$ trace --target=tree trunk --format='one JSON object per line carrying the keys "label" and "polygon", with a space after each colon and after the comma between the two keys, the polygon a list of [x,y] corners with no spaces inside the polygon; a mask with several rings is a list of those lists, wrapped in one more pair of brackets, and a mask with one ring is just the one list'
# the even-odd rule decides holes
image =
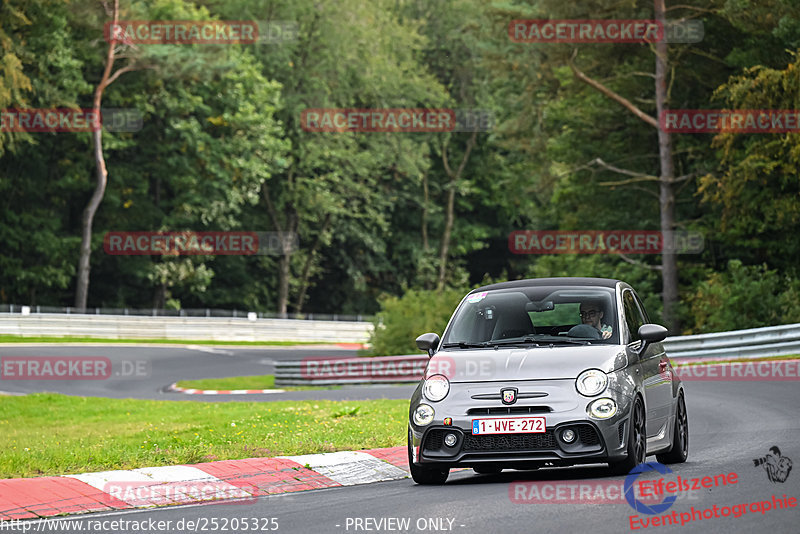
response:
{"label": "tree trunk", "polygon": [[[82,237],[79,255],[77,283],[75,297],[75,308],[81,311],[86,309],[88,296],[91,250],[92,226],[95,214],[103,198],[107,183],[107,170],[103,154],[102,137],[102,125],[93,130],[92,135],[96,173],[96,182],[95,189],[91,198],[83,213],[82,222]],[[99,119],[101,110],[102,96],[105,88],[113,81],[110,77],[115,55],[115,41],[111,40],[108,47],[104,72],[95,90],[93,102],[93,111]],[[115,0],[113,19],[114,24],[118,22],[119,0]]]}
{"label": "tree trunk", "polygon": [[[671,135],[659,126],[658,131],[659,157],[661,169],[659,198],[660,212],[660,228],[664,239],[672,234],[674,229],[675,205],[674,180],[674,168],[672,150]],[[678,320],[676,307],[678,300],[678,277],[676,256],[671,246],[668,251],[662,253],[662,286],[663,318],[668,327],[674,334],[680,332],[680,325]],[[668,96],[667,91],[667,80],[668,48],[665,38],[656,43],[656,76],[655,81],[657,116],[662,117],[662,111],[666,109]],[[655,19],[665,28],[665,0],[654,0],[655,8]]]}
{"label": "tree trunk", "polygon": [[[573,60],[577,54],[577,48],[568,63],[576,77],[623,106],[643,121],[657,129],[658,137],[660,165],[659,191],[660,225],[662,235],[666,238],[671,236],[674,229],[675,207],[675,180],[672,154],[671,135],[662,129],[658,119],[667,105],[668,97],[666,81],[668,69],[668,45],[663,39],[655,44],[656,54],[655,91],[657,112],[654,118],[645,113],[629,100],[624,98],[600,82],[589,77],[575,66]],[[673,333],[681,331],[676,308],[678,300],[678,281],[676,255],[670,247],[666,252],[662,253],[662,263],[659,268],[662,272],[662,288],[663,320]],[[627,183],[651,179],[646,175],[616,168],[596,159],[599,163],[610,170],[635,177]],[[655,19],[665,28],[665,0],[654,0]]]}
{"label": "tree trunk", "polygon": [[451,178],[449,186],[446,208],[446,213],[445,226],[442,239],[439,262],[439,274],[437,284],[437,291],[441,291],[444,287],[446,272],[447,257],[449,252],[449,246],[451,237],[452,227],[454,223],[454,202],[457,179]]}
{"label": "tree trunk", "polygon": [[155,290],[154,294],[153,303],[153,309],[165,309],[167,287],[165,283],[161,283]]}
{"label": "tree trunk", "polygon": [[329,212],[325,218],[322,225],[319,230],[314,244],[310,250],[301,276],[299,294],[296,301],[295,312],[299,314],[302,310],[302,308],[309,283],[309,276],[312,263],[322,241],[323,236],[330,224],[332,216]]}
{"label": "tree trunk", "polygon": [[286,231],[279,231],[279,238],[282,246],[282,250],[279,265],[278,313],[285,317],[288,311],[289,288],[291,259],[293,253],[289,244],[292,241],[288,238],[295,234],[297,229],[297,214],[293,213],[289,215],[289,222]]}
{"label": "tree trunk", "polygon": [[279,268],[278,301],[277,310],[279,315],[285,318],[287,315],[288,291],[289,281],[290,254],[281,254],[279,262]]}
{"label": "tree trunk", "polygon": [[[278,292],[277,313],[284,317],[287,315],[288,307],[288,302],[291,253],[287,244],[289,242],[288,237],[296,233],[298,217],[295,212],[290,212],[286,229],[282,228],[278,214],[269,194],[268,186],[265,182],[262,186],[262,195],[265,201],[268,213],[278,234],[282,247],[278,268]],[[288,178],[291,182],[291,170]]]}
{"label": "tree trunk", "polygon": [[423,194],[424,192],[422,211],[422,227],[421,227],[423,251],[427,253],[429,249],[428,232],[427,224],[429,200],[429,191],[427,175],[427,171],[424,172],[422,177],[423,185]]}
{"label": "tree trunk", "polygon": [[457,170],[454,173],[450,168],[446,150],[447,144],[443,145],[442,152],[443,164],[446,172],[450,179],[448,186],[448,193],[446,209],[445,228],[443,233],[440,254],[439,274],[437,285],[437,291],[443,291],[447,269],[447,259],[454,220],[454,203],[457,184],[461,177],[472,150],[476,141],[477,131],[474,131],[470,137],[467,143],[464,154]]}

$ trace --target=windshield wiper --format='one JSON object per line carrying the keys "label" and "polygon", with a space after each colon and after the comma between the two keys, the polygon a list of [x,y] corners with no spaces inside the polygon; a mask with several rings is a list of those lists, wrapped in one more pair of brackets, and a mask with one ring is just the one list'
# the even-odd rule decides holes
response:
{"label": "windshield wiper", "polygon": [[526,337],[521,340],[511,340],[488,342],[494,346],[517,345],[524,345],[533,344],[540,348],[538,341],[530,337]]}
{"label": "windshield wiper", "polygon": [[586,340],[576,339],[567,339],[560,338],[554,339],[539,340],[543,343],[548,344],[557,344],[559,343],[584,345],[591,344],[593,340],[585,339]]}
{"label": "windshield wiper", "polygon": [[460,341],[462,342],[458,342],[446,343],[442,345],[442,348],[454,348],[456,347],[464,349],[469,348],[484,348],[490,346],[488,342],[466,342]]}

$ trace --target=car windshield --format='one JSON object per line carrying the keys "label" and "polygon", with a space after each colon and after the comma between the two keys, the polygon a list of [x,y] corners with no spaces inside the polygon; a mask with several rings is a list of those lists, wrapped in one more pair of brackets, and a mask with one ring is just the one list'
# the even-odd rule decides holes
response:
{"label": "car windshield", "polygon": [[613,289],[600,287],[550,287],[525,287],[473,292],[464,300],[456,311],[443,339],[442,348],[466,348],[497,346],[568,344],[619,344],[619,330]]}

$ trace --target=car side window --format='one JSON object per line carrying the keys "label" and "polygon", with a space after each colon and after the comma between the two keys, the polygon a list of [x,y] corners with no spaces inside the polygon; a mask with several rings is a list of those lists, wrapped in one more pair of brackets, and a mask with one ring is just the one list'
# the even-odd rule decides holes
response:
{"label": "car side window", "polygon": [[630,333],[630,337],[629,342],[639,341],[640,339],[638,332],[640,326],[646,323],[635,301],[632,292],[627,289],[623,294],[623,305],[625,316],[625,320]]}
{"label": "car side window", "polygon": [[646,309],[638,295],[634,291],[632,293],[644,319],[645,324],[650,323],[650,319]]}

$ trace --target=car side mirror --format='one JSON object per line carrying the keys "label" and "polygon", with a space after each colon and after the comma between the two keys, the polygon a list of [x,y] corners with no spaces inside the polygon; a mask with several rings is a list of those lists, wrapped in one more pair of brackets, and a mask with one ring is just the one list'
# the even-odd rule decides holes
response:
{"label": "car side mirror", "polygon": [[430,358],[432,357],[436,349],[438,348],[440,341],[438,334],[434,333],[425,333],[416,338],[416,344],[419,349],[427,352]]}
{"label": "car side mirror", "polygon": [[663,341],[667,337],[668,331],[665,327],[656,324],[648,323],[640,326],[638,330],[638,334],[642,342],[639,354],[643,354],[649,344]]}

